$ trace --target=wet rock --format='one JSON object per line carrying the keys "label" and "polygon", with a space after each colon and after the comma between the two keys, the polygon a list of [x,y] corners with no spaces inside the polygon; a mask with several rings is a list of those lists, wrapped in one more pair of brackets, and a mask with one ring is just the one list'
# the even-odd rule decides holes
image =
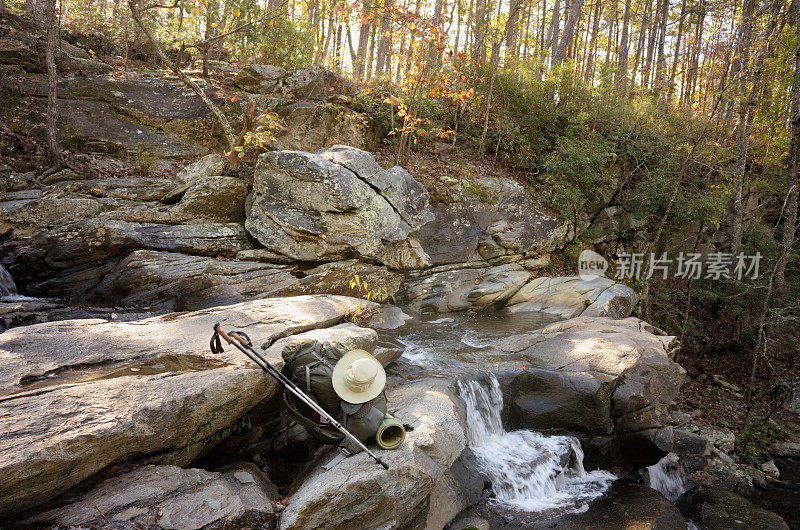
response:
{"label": "wet rock", "polygon": [[283,291],[298,281],[287,266],[272,265],[255,262],[224,261],[213,258],[175,253],[142,250],[133,252],[106,274],[94,289],[91,296],[96,299],[115,301],[127,306],[144,307],[162,311],[184,311],[231,304],[255,298],[263,298],[271,294]]}
{"label": "wet rock", "polygon": [[384,305],[370,318],[369,326],[374,329],[390,330],[402,327],[406,321],[412,319],[412,317],[404,312],[398,307],[394,305]]}
{"label": "wet rock", "polygon": [[579,317],[567,321],[555,323],[529,334],[515,335],[500,341],[486,357],[486,363],[497,363],[513,424],[517,426],[539,430],[558,428],[593,434],[622,434],[661,428],[667,421],[667,406],[676,395],[685,377],[685,370],[668,358],[663,341],[648,329],[649,325],[636,318],[614,320],[598,317]]}
{"label": "wet rock", "polygon": [[698,486],[686,492],[675,504],[683,516],[697,524],[700,528],[712,530],[749,529],[780,530],[789,528],[781,517],[773,513],[763,509],[730,491],[716,487]]}
{"label": "wet rock", "polygon": [[[350,312],[368,302],[352,298],[320,295],[291,298],[267,299],[196,312],[173,314],[127,323],[107,322],[100,320],[72,320],[11,329],[0,336],[0,418],[5,432],[0,439],[0,513],[23,511],[48,500],[112,464],[148,457],[152,463],[185,465],[214,447],[221,438],[217,433],[232,426],[250,408],[276,393],[278,384],[232,347],[212,358],[208,352],[208,339],[215,323],[221,322],[226,329],[246,329],[258,349],[288,335],[337,324]],[[269,359],[280,366],[280,357]]]}
{"label": "wet rock", "polygon": [[382,196],[352,172],[315,154],[291,151],[281,151],[262,154],[256,167],[253,194],[248,198],[246,228],[267,249],[303,261],[334,261],[358,256],[370,261],[378,261],[391,268],[400,269],[413,268],[428,262],[425,254],[416,248],[413,230]]}
{"label": "wet rock", "polygon": [[529,280],[531,274],[516,263],[481,269],[434,270],[431,274],[409,280],[405,290],[405,294],[413,308],[420,311],[446,312],[463,310],[473,307],[484,307],[507,300]]}
{"label": "wet rock", "polygon": [[27,519],[24,524],[88,527],[114,525],[129,528],[140,526],[150,527],[156,520],[158,528],[180,530],[198,530],[202,528],[249,527],[272,528],[276,522],[272,503],[279,499],[278,490],[254,464],[239,464],[223,473],[169,466],[146,465],[107,481],[69,504]]}
{"label": "wet rock", "polygon": [[555,522],[557,528],[574,529],[597,528],[617,528],[634,529],[673,530],[687,528],[685,519],[675,506],[659,492],[644,485],[628,479],[620,479],[612,483],[608,491],[600,498],[592,502],[586,511],[557,518]]}
{"label": "wet rock", "polygon": [[389,402],[397,408],[396,417],[414,427],[400,448],[393,451],[376,450],[390,465],[388,472],[371,461],[364,452],[347,459],[332,469],[325,471],[316,466],[302,481],[282,514],[280,525],[281,529],[326,527],[330,529],[416,527],[440,528],[467,506],[475,502],[483,485],[483,480],[458,479],[458,459],[466,447],[465,412],[463,403],[444,380],[423,380],[388,391]]}
{"label": "wet rock", "polygon": [[533,279],[521,288],[508,302],[510,312],[538,311],[559,316],[563,318],[573,318],[580,315],[591,316],[607,316],[613,318],[623,318],[628,316],[638,300],[638,296],[631,288],[616,283],[611,279],[600,277],[588,282],[577,277],[558,277],[554,278],[543,277]]}
{"label": "wet rock", "polygon": [[711,442],[706,438],[697,434],[675,428],[673,438],[673,446],[672,450],[680,456],[689,455],[699,455],[706,456],[710,454],[713,446]]}

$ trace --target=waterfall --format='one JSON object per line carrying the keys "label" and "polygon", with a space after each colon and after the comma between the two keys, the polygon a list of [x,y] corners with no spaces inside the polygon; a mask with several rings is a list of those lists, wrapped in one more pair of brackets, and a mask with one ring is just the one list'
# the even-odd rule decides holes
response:
{"label": "waterfall", "polygon": [[586,472],[583,465],[583,453],[578,439],[568,436],[545,436],[529,430],[507,431],[503,428],[501,418],[503,399],[498,380],[488,373],[486,380],[461,380],[458,384],[460,393],[467,406],[467,433],[469,445],[475,455],[479,469],[491,481],[494,497],[492,502],[515,509],[530,512],[558,508],[582,511],[588,507],[588,502],[602,495],[616,476],[604,471]]}
{"label": "waterfall", "polygon": [[0,299],[8,297],[12,297],[17,295],[17,289],[13,279],[8,271],[0,263]]}
{"label": "waterfall", "polygon": [[675,502],[686,490],[686,481],[677,455],[673,453],[669,453],[657,463],[647,468],[645,480],[648,486],[660,492],[669,500]]}

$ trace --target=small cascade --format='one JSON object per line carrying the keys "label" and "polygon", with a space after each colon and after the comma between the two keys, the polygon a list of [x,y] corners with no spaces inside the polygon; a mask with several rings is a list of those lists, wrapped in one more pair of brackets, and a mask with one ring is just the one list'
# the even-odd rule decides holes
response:
{"label": "small cascade", "polygon": [[648,467],[645,476],[645,481],[648,486],[662,493],[668,500],[673,501],[677,500],[686,490],[686,480],[677,455],[673,453],[669,453],[657,463]]}
{"label": "small cascade", "polygon": [[13,279],[8,271],[4,267],[1,263],[0,265],[0,299],[9,297],[13,297],[17,296],[17,289]]}
{"label": "small cascade", "polygon": [[502,426],[501,415],[503,399],[498,380],[488,373],[484,381],[472,379],[459,381],[459,391],[467,406],[467,424],[469,445],[476,457],[479,468],[491,482],[494,495],[493,502],[518,510],[533,512],[558,508],[573,511],[583,511],[588,506],[588,502],[601,496],[615,478],[613,474],[603,471],[586,472],[583,465],[583,452],[577,438],[567,436],[546,436],[527,430],[507,432]]}

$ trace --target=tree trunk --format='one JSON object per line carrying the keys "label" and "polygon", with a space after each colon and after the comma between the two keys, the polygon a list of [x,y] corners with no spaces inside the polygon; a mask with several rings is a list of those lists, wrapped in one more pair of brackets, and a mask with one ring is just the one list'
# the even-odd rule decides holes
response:
{"label": "tree trunk", "polygon": [[367,49],[370,34],[372,15],[372,0],[364,0],[363,5],[362,19],[359,29],[358,49],[356,57],[353,64],[354,76],[357,80],[364,80],[365,62],[367,55]]}
{"label": "tree trunk", "polygon": [[735,178],[733,204],[733,220],[731,230],[731,252],[735,254],[739,251],[742,239],[744,217],[743,194],[745,172],[749,142],[749,135],[750,131],[747,125],[747,119],[750,102],[748,96],[749,66],[750,50],[752,37],[753,19],[755,0],[744,0],[740,33],[741,53],[741,77],[739,91],[740,100],[736,162],[734,174]]}
{"label": "tree trunk", "polygon": [[56,9],[57,0],[48,0],[46,7],[47,40],[46,57],[46,65],[48,80],[48,99],[46,116],[47,120],[46,131],[49,155],[54,167],[61,168],[64,164],[64,159],[59,146],[57,126],[58,117],[57,104],[57,87],[58,77],[55,60],[55,56],[57,44],[60,39]]}
{"label": "tree trunk", "polygon": [[[207,7],[205,31],[204,40],[207,40],[216,34],[216,25],[219,21],[219,10],[220,4],[219,0],[208,0]],[[208,58],[211,46],[210,42],[202,51],[202,73],[203,77],[208,77]],[[181,58],[179,53],[178,63]]]}
{"label": "tree trunk", "polygon": [[171,70],[181,79],[181,81],[194,91],[216,118],[223,130],[228,149],[232,150],[235,147],[236,139],[228,119],[196,83],[170,61],[162,47],[156,39],[155,35],[151,27],[145,24],[139,11],[137,5],[137,0],[128,0],[132,16],[138,27],[144,32],[156,53],[163,63],[170,65]]}
{"label": "tree trunk", "polygon": [[490,7],[487,0],[476,0],[475,5],[475,13],[473,35],[473,60],[477,63],[486,63],[486,30],[488,25],[489,11]]}
{"label": "tree trunk", "polygon": [[384,0],[384,8],[381,20],[380,33],[380,40],[377,55],[376,76],[383,76],[386,69],[389,58],[391,44],[390,37],[388,34],[391,28],[391,22],[392,0]]}
{"label": "tree trunk", "polygon": [[616,91],[621,94],[627,92],[627,74],[628,50],[629,44],[628,40],[631,0],[626,0],[625,9],[623,19],[623,24],[621,40],[619,52],[619,57],[618,68],[616,73],[615,84]]}
{"label": "tree trunk", "polygon": [[800,2],[794,2],[795,12],[794,12],[797,41],[794,58],[794,71],[790,105],[791,109],[790,119],[791,135],[788,157],[787,179],[788,197],[785,210],[781,241],[781,247],[775,270],[775,290],[780,294],[785,293],[785,270],[792,247],[794,243],[797,225],[798,205],[798,196],[800,192],[798,188],[798,170],[800,170],[800,18]]}
{"label": "tree trunk", "polygon": [[594,73],[596,61],[597,49],[597,41],[600,19],[602,11],[602,5],[601,0],[597,0],[594,11],[592,31],[587,53],[587,60],[584,75],[584,80],[593,86]]}
{"label": "tree trunk", "polygon": [[674,94],[675,86],[675,81],[677,66],[680,56],[680,48],[686,9],[686,0],[682,0],[675,46],[675,54],[670,74],[670,77],[668,89],[667,100],[671,102]]}
{"label": "tree trunk", "polygon": [[554,62],[556,57],[559,40],[560,26],[560,0],[556,0],[553,10],[549,41],[549,45],[551,48],[551,64],[555,64]]}

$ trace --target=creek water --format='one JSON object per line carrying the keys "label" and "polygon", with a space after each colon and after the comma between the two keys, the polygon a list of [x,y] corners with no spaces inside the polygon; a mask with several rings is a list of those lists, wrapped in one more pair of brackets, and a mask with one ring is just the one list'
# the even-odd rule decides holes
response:
{"label": "creek water", "polygon": [[425,315],[408,323],[392,337],[404,347],[403,364],[412,365],[404,370],[414,376],[414,369],[422,376],[438,376],[457,380],[459,392],[467,407],[468,444],[474,456],[475,469],[491,483],[491,493],[487,500],[493,511],[501,513],[553,515],[587,510],[589,502],[601,496],[616,477],[607,471],[585,471],[583,463],[583,452],[578,439],[570,436],[546,436],[530,430],[506,430],[502,423],[503,396],[497,379],[489,370],[485,356],[490,345],[501,338],[538,329],[556,320],[551,316],[534,313],[513,315],[502,311],[452,313],[446,317]]}
{"label": "creek water", "polygon": [[687,482],[682,470],[681,465],[676,454],[670,453],[664,457],[657,463],[651,466],[647,467],[646,482],[648,486],[662,493],[665,497],[671,501],[677,500],[687,489]]}
{"label": "creek water", "polygon": [[493,495],[489,503],[525,512],[539,512],[547,510],[580,511],[587,509],[590,501],[601,496],[616,476],[606,471],[585,471],[583,464],[583,452],[577,438],[566,436],[545,436],[530,430],[505,431],[501,419],[503,399],[498,380],[488,373],[485,378],[460,380],[458,384],[460,393],[467,406],[468,443],[476,458],[478,470],[491,482]]}

